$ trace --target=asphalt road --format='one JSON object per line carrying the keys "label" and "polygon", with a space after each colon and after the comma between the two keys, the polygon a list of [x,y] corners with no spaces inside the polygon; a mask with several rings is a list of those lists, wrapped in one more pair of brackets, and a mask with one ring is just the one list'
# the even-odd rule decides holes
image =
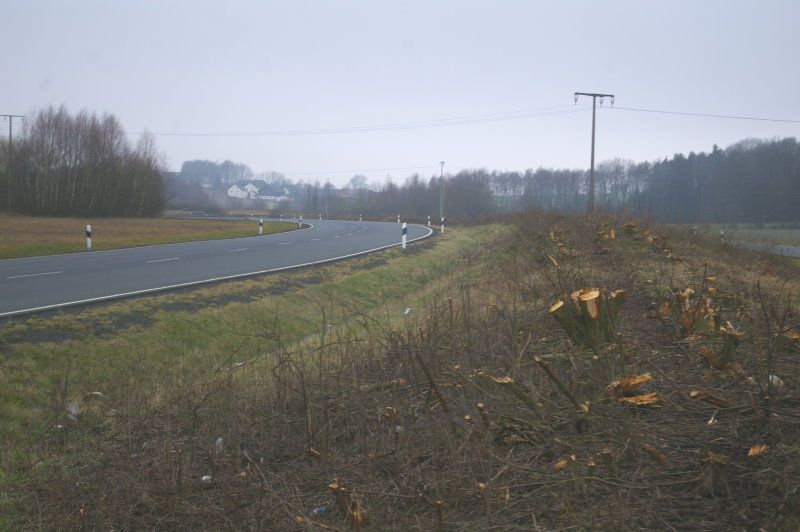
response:
{"label": "asphalt road", "polygon": [[[16,259],[0,260],[0,317],[4,317],[106,300],[277,271],[345,258],[397,245],[401,237],[401,226],[395,223],[375,222],[308,220],[311,227],[285,233],[232,239],[205,241]],[[408,225],[408,241],[419,240],[432,234],[428,228],[417,225]]]}

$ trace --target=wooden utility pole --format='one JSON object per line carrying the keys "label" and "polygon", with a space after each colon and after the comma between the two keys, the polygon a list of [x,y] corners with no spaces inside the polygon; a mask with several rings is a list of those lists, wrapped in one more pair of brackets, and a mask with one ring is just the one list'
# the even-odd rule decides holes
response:
{"label": "wooden utility pole", "polygon": [[2,114],[0,116],[7,118],[9,122],[9,148],[6,171],[8,182],[8,186],[7,190],[8,194],[8,213],[11,214],[12,204],[11,193],[12,195],[12,179],[11,172],[12,168],[13,140],[13,118],[24,118],[24,115]]}
{"label": "wooden utility pole", "polygon": [[444,218],[444,197],[445,191],[444,187],[443,170],[445,163],[446,162],[442,161],[439,163],[440,165],[440,219],[443,220]]}
{"label": "wooden utility pole", "polygon": [[575,92],[574,97],[576,104],[579,96],[586,96],[592,98],[592,123],[591,146],[591,160],[589,186],[587,205],[587,214],[593,214],[595,206],[595,181],[594,172],[595,150],[595,132],[596,110],[596,102],[599,97],[601,106],[605,97],[610,97],[612,107],[614,103],[614,94],[608,94]]}

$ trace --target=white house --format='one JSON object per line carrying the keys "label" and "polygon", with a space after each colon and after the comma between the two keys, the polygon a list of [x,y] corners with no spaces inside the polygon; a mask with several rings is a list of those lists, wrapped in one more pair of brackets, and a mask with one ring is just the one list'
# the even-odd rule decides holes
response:
{"label": "white house", "polygon": [[259,187],[252,182],[245,183],[237,183],[228,188],[227,192],[227,196],[242,199],[257,199],[259,196]]}

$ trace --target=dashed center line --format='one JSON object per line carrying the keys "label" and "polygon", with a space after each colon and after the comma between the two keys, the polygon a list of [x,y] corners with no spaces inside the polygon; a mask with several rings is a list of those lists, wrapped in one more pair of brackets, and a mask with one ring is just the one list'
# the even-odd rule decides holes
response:
{"label": "dashed center line", "polygon": [[153,263],[178,260],[180,259],[176,257],[173,258],[169,258],[153,260],[146,261],[149,263]]}
{"label": "dashed center line", "polygon": [[249,249],[247,248],[237,248],[239,249],[228,250],[227,253],[231,253],[245,251]]}
{"label": "dashed center line", "polygon": [[18,275],[14,276],[8,276],[7,279],[11,279],[24,278],[41,276],[52,275],[63,273],[65,273],[62,271],[56,271],[52,272],[47,272],[31,274]]}

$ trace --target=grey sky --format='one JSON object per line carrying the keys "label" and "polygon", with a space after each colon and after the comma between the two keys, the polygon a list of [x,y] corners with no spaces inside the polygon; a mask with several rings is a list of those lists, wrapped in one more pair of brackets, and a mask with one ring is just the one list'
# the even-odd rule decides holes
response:
{"label": "grey sky", "polygon": [[[418,121],[571,104],[573,91],[615,92],[617,106],[800,119],[800,1],[575,2],[491,1],[287,1],[283,2],[201,1],[51,1],[0,0],[0,70],[3,80],[0,96],[0,113],[25,113],[50,104],[116,113],[128,131],[233,133],[318,129]],[[237,137],[157,137],[172,169],[193,158],[244,162],[256,171],[277,170],[297,179],[329,178],[340,185],[357,170],[374,180],[409,175],[408,170],[364,170],[427,166],[419,171],[428,176],[441,159],[449,168],[478,167],[519,170],[536,166],[588,167],[591,114],[585,112],[465,125],[344,134]],[[799,136],[800,125],[647,114],[618,110],[598,114],[598,160],[619,156],[641,160],[729,144],[746,137]]]}

